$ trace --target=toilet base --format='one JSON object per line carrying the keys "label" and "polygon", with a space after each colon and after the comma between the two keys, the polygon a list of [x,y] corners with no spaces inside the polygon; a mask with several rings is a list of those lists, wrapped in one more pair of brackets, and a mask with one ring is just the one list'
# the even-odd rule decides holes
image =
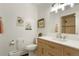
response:
{"label": "toilet base", "polygon": [[33,51],[28,52],[29,54],[29,56],[36,56]]}
{"label": "toilet base", "polygon": [[29,56],[29,53],[25,53],[27,54],[20,55],[23,56]]}
{"label": "toilet base", "polygon": [[12,51],[7,54],[10,56],[21,56],[25,54],[27,54],[27,52],[23,51]]}

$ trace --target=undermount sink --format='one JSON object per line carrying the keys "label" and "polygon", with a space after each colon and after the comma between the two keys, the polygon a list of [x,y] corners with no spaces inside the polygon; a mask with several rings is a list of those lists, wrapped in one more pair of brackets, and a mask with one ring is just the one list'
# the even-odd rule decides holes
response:
{"label": "undermount sink", "polygon": [[[78,41],[72,40],[72,39],[61,39],[61,38],[56,38],[57,41],[62,42],[64,44],[66,43],[66,44],[70,44],[73,45],[73,43],[78,44]],[[72,42],[74,42],[72,43]]]}
{"label": "undermount sink", "polygon": [[55,40],[63,41],[64,42],[68,40],[66,39],[58,38]]}

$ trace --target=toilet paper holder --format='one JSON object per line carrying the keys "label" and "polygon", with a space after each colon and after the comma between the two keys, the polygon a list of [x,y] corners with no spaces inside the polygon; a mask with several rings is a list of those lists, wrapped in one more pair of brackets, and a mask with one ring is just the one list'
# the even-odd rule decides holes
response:
{"label": "toilet paper holder", "polygon": [[15,44],[15,41],[13,40],[11,40],[9,46],[11,46]]}

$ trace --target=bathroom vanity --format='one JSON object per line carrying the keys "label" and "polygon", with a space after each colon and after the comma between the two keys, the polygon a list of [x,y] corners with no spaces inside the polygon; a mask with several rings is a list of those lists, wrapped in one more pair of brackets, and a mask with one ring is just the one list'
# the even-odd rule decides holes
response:
{"label": "bathroom vanity", "polygon": [[44,37],[46,36],[37,38],[37,44],[38,46],[35,52],[36,55],[41,56],[79,56],[79,42],[78,44],[79,41],[71,40],[62,41],[64,40],[58,40],[57,38],[53,38],[49,36],[47,37],[48,36]]}
{"label": "bathroom vanity", "polygon": [[[58,34],[55,36],[52,35],[51,37],[48,33],[48,37],[46,34],[46,36],[38,37],[37,40],[37,44],[38,46],[35,52],[37,55],[44,56],[79,56],[79,37],[77,41],[76,38],[76,37],[72,39],[73,35],[75,35],[77,33],[76,30],[76,16],[74,15],[76,15],[74,12],[73,14],[62,16],[59,17],[60,21],[61,19],[60,26],[61,24],[60,29],[57,24],[56,27],[55,32]],[[69,35],[72,35],[71,38],[66,38],[67,37],[62,34],[64,34],[68,36],[69,37]]]}

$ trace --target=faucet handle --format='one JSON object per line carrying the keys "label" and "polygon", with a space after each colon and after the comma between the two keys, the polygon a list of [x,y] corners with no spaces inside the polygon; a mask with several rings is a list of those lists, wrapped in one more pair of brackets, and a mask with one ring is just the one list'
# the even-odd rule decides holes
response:
{"label": "faucet handle", "polygon": [[59,33],[55,36],[58,38],[62,38],[61,34]]}
{"label": "faucet handle", "polygon": [[66,39],[66,36],[63,36],[63,39]]}

